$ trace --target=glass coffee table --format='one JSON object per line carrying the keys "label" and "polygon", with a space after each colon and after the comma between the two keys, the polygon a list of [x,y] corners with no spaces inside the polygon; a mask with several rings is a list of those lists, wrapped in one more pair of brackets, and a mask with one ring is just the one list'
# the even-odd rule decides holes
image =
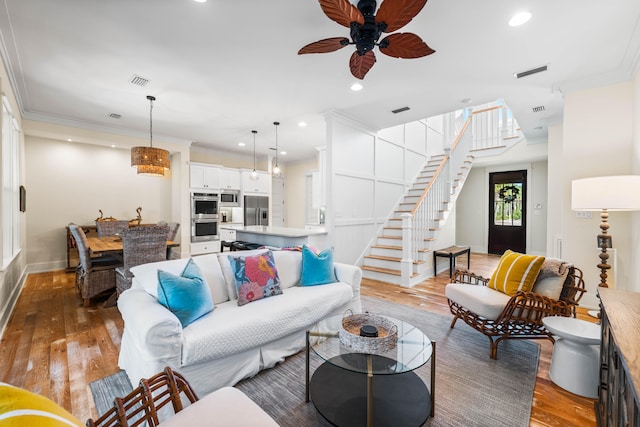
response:
{"label": "glass coffee table", "polygon": [[[322,320],[306,333],[306,402],[312,401],[318,411],[323,417],[336,426],[420,426],[430,417],[434,417],[435,355],[435,343],[416,327],[399,319],[383,316],[397,326],[398,336],[397,345],[390,350],[373,354],[359,353],[342,344],[339,337],[343,316],[339,315]],[[431,359],[430,391],[419,376],[413,371],[425,365]],[[318,367],[310,379],[310,363],[311,351],[325,361]]]}

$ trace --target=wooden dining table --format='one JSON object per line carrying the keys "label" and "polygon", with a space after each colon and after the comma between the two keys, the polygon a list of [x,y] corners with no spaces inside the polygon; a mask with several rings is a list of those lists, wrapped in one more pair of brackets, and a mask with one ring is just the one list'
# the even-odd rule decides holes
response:
{"label": "wooden dining table", "polygon": [[[116,236],[108,236],[102,237],[92,236],[87,238],[88,245],[91,255],[107,254],[122,259],[123,255],[123,244],[122,239]],[[179,246],[179,243],[167,240],[167,247],[175,247]]]}

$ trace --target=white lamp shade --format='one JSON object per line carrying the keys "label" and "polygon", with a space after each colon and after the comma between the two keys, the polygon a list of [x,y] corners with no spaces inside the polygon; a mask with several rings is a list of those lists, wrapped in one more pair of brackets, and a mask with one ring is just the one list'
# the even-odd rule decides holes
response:
{"label": "white lamp shade", "polygon": [[572,180],[572,210],[581,211],[596,211],[604,209],[615,211],[623,211],[640,210],[640,175],[626,175],[622,176],[612,176],[596,177]]}

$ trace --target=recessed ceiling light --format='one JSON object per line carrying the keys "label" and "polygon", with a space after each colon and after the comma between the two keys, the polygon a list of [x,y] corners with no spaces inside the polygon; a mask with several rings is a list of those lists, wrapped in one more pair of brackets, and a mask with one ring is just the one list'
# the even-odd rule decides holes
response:
{"label": "recessed ceiling light", "polygon": [[514,27],[519,26],[529,21],[532,15],[528,12],[524,11],[525,12],[520,12],[515,15],[511,18],[508,25]]}
{"label": "recessed ceiling light", "polygon": [[199,3],[204,3],[208,0],[193,0]]}
{"label": "recessed ceiling light", "polygon": [[73,141],[72,138],[68,137],[66,140],[69,142],[72,142]]}
{"label": "recessed ceiling light", "polygon": [[287,152],[285,151],[281,151],[280,154],[283,155],[287,155]]}
{"label": "recessed ceiling light", "polygon": [[246,145],[244,142],[240,142],[239,141],[238,146],[243,147]]}
{"label": "recessed ceiling light", "polygon": [[472,102],[473,101],[469,98],[465,98],[461,100],[461,103],[468,104]]}
{"label": "recessed ceiling light", "polygon": [[113,144],[112,143],[111,148],[116,148],[116,146],[117,145]]}
{"label": "recessed ceiling light", "polygon": [[307,125],[307,123],[302,121],[298,123],[298,126],[301,127],[306,127]]}
{"label": "recessed ceiling light", "polygon": [[358,83],[353,83],[350,88],[353,91],[359,91],[363,89],[363,88],[362,84]]}

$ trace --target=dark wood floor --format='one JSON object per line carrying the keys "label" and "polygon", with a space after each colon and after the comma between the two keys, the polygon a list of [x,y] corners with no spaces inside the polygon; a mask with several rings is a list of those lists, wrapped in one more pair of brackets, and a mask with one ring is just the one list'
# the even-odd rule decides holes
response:
{"label": "dark wood floor", "polygon": [[[119,371],[117,360],[123,327],[123,322],[116,307],[105,308],[95,303],[85,309],[74,287],[74,275],[60,271],[30,274],[0,344],[0,381],[10,383],[42,394],[57,402],[82,420],[96,415],[88,383]],[[542,345],[531,416],[530,426],[595,426],[594,401],[571,394],[554,385],[548,377],[552,345],[545,341],[537,341]],[[441,274],[410,289],[368,280],[363,281],[361,293],[433,312],[449,314],[443,288],[448,281],[448,273]],[[481,274],[489,275],[496,266],[498,256],[472,254],[471,269]],[[455,327],[468,327],[461,323]],[[580,317],[587,318],[582,310]]]}

